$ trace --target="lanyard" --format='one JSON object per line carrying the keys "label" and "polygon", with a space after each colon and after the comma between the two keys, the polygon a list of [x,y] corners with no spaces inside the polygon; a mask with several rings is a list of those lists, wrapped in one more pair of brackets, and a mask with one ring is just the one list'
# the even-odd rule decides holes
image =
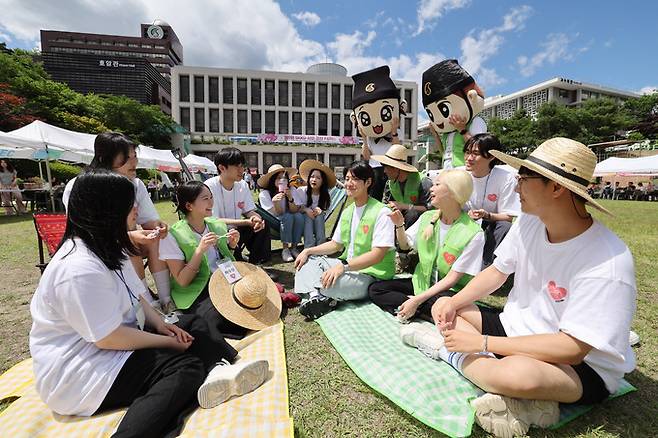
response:
{"label": "lanyard", "polygon": [[[227,214],[224,193],[225,189],[220,178],[219,181],[219,188],[220,202],[222,217],[229,218]],[[231,191],[233,199],[233,203],[232,205],[233,211],[232,219],[238,219],[240,215],[236,215],[236,197],[235,192],[236,188],[234,183]]]}
{"label": "lanyard", "polygon": [[[196,230],[188,223],[188,225],[193,232],[197,235],[199,236],[199,241],[205,235],[205,231],[208,229],[208,231],[211,231],[207,228],[207,225],[204,225],[204,232],[200,233]],[[217,264],[222,258],[216,243],[213,247],[217,260]],[[217,242],[218,244],[219,242],[219,238]]]}
{"label": "lanyard", "polygon": [[484,209],[484,205],[485,199],[487,192],[488,182],[491,175],[491,170],[487,176],[487,178],[485,181],[485,185],[484,190],[482,196],[481,202],[479,207],[480,209]]}
{"label": "lanyard", "polygon": [[114,270],[117,276],[121,281],[124,285],[129,295],[130,302],[132,307],[135,307],[135,301],[139,301],[139,300],[134,294],[126,282],[122,271],[118,271]]}

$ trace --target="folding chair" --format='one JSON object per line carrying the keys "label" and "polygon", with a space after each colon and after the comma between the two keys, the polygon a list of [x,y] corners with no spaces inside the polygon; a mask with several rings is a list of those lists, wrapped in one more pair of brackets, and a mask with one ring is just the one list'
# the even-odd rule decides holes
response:
{"label": "folding chair", "polygon": [[45,261],[44,246],[44,242],[49,256],[52,257],[56,251],[61,241],[65,231],[66,225],[66,214],[52,214],[40,213],[33,215],[33,218],[37,234],[39,253],[39,264],[35,265],[40,269],[42,274],[47,264]]}

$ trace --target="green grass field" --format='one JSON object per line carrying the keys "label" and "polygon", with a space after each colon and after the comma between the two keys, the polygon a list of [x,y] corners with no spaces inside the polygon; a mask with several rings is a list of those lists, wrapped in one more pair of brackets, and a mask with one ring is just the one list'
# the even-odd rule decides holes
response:
{"label": "green grass field", "polygon": [[[357,437],[434,437],[442,435],[420,423],[363,384],[345,364],[323,335],[316,323],[303,321],[295,308],[285,316],[285,337],[290,389],[290,405],[297,437],[314,437],[352,436]],[[614,219],[600,214],[594,214],[625,241],[634,255],[638,290],[637,312],[632,327],[641,336],[642,342],[636,349],[638,367],[626,378],[640,390],[602,405],[556,432],[532,429],[531,436],[570,437],[648,437],[658,435],[658,289],[658,203],[623,201],[602,201],[615,215]],[[31,216],[19,217],[0,217],[0,264],[2,275],[0,286],[0,313],[2,317],[0,328],[0,370],[4,371],[29,355],[28,336],[30,325],[29,300],[39,281],[39,271],[34,266],[38,259],[36,238]],[[292,266],[275,258],[271,268],[277,271],[287,287],[292,287]],[[161,202],[157,206],[164,220],[172,223],[177,219],[169,202]],[[503,297],[490,297],[488,303],[499,307],[505,302]],[[485,436],[481,429],[474,427],[473,437]]]}

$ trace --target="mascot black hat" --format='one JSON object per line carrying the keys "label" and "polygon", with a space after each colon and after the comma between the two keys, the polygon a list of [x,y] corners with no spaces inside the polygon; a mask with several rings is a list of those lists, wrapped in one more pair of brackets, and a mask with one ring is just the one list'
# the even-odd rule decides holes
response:
{"label": "mascot black hat", "polygon": [[374,69],[359,73],[352,76],[354,83],[352,102],[353,110],[364,103],[371,103],[381,99],[391,98],[400,99],[400,91],[395,85],[390,76],[390,68],[387,66],[382,66]]}
{"label": "mascot black hat", "polygon": [[449,59],[440,62],[431,67],[422,74],[422,101],[424,107],[454,93],[475,82],[472,76],[458,64],[457,60],[453,59]]}

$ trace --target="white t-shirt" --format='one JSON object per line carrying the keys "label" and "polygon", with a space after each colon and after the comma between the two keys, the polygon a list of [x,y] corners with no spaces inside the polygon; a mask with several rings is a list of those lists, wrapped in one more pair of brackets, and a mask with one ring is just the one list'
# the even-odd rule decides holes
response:
{"label": "white t-shirt", "polygon": [[[376,142],[376,138],[368,137],[368,141],[369,147],[371,151],[371,155],[385,155],[388,150],[392,145],[392,143],[384,138],[382,138]],[[374,168],[376,167],[380,167],[382,166],[381,162],[371,159],[369,161],[370,166]]]}
{"label": "white t-shirt", "polygon": [[[159,220],[159,215],[152,201],[147,189],[142,180],[138,178],[134,178],[132,181],[135,187],[135,202],[137,206],[138,215],[137,219],[137,223],[141,225],[151,221]],[[76,178],[72,178],[66,185],[63,194],[62,201],[66,209],[68,208],[68,201]]]}
{"label": "white t-shirt", "polygon": [[306,207],[307,199],[307,194],[308,186],[301,186],[303,187],[296,188],[293,192],[293,198],[294,202],[298,207],[314,209],[318,207],[320,195],[311,194],[311,203],[310,207]]}
{"label": "white t-shirt", "polygon": [[31,302],[30,309],[33,321],[29,340],[37,391],[42,399],[51,409],[60,414],[90,416],[98,409],[132,351],[98,349],[94,343],[106,337],[121,325],[137,327],[134,306],[139,296],[147,292],[127,259],[124,263],[122,271],[126,286],[115,272],[109,270],[98,257],[93,254],[80,239],[75,240],[75,249],[71,240],[64,243],[47,266]]}
{"label": "white t-shirt", "polygon": [[[265,210],[269,212],[274,216],[279,217],[283,215],[287,210],[287,200],[283,199],[277,202],[282,210],[282,214],[277,214],[275,208],[274,202],[268,190],[262,189],[259,194],[259,198],[260,206]],[[291,188],[292,196],[294,202],[294,188]]]}
{"label": "white t-shirt", "polygon": [[[372,243],[371,247],[377,247],[392,248],[395,246],[394,233],[394,224],[388,216],[391,212],[390,208],[384,207],[379,212],[377,216],[373,233]],[[355,237],[359,227],[359,223],[367,203],[362,206],[354,208],[351,224],[351,228],[350,241],[347,254],[347,261],[354,257],[354,245]],[[332,240],[340,244],[344,244],[341,238],[341,232],[342,214],[338,221]]]}
{"label": "white t-shirt", "polygon": [[[452,131],[454,132],[449,133],[446,140],[446,144],[443,145],[445,150],[444,155],[443,165],[443,169],[448,169],[453,168],[452,159],[453,161],[453,147],[454,139],[455,135],[461,135],[456,131]],[[487,128],[486,123],[481,117],[477,116],[472,119],[467,131],[472,135],[487,132]]]}
{"label": "white t-shirt", "polygon": [[[159,260],[185,260],[185,257],[177,242],[171,233],[168,233],[166,237],[160,241],[159,250]],[[213,272],[217,269],[219,262],[222,258],[218,248],[216,247],[211,247],[206,250],[206,255],[210,270]],[[209,232],[207,225],[206,224],[202,235],[200,235],[193,230],[194,236],[198,243],[202,236]]]}
{"label": "white t-shirt", "polygon": [[204,181],[209,188],[213,196],[213,216],[218,218],[233,219],[241,219],[243,215],[256,209],[248,184],[242,180],[235,182],[231,190],[226,190],[222,185],[220,181],[220,176],[216,176]]}
{"label": "white t-shirt", "polygon": [[479,209],[483,209],[491,213],[501,213],[513,216],[518,216],[521,212],[520,199],[518,193],[515,191],[517,183],[515,177],[515,173],[510,172],[498,166],[494,167],[487,176],[477,178],[471,175],[473,183],[473,191],[471,196],[464,207],[464,211]]}
{"label": "white t-shirt", "polygon": [[[483,253],[485,240],[483,231],[478,231],[464,249],[461,254],[452,265],[452,270],[462,273],[472,275],[476,275],[481,271]],[[405,231],[409,245],[417,249],[416,242],[420,228],[420,220],[417,220],[410,228]],[[440,241],[439,248],[445,240],[445,238],[452,225],[448,225],[439,220],[439,237]]]}
{"label": "white t-shirt", "polygon": [[600,375],[611,394],[616,391],[624,374],[632,371],[635,367],[635,355],[627,339],[636,306],[636,288],[633,258],[627,246],[613,233],[597,221],[579,236],[564,242],[554,244],[548,241],[544,224],[535,216],[522,214],[512,226],[506,237],[495,252],[494,267],[506,274],[515,273],[514,284],[500,318],[508,336],[521,336],[525,335],[564,332],[594,347],[583,360]]}

